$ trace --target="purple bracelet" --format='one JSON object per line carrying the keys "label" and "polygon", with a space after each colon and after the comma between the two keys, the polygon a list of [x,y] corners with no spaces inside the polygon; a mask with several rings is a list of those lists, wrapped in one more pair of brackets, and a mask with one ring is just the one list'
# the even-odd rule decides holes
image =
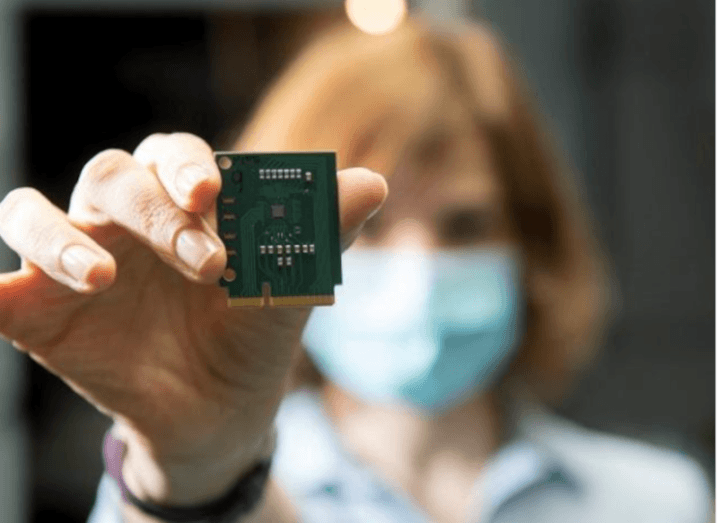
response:
{"label": "purple bracelet", "polygon": [[202,505],[190,506],[177,506],[173,507],[152,504],[138,499],[129,491],[122,477],[122,466],[126,446],[124,442],[115,438],[109,429],[105,436],[103,444],[103,455],[107,474],[115,480],[119,488],[123,500],[139,509],[146,514],[168,522],[177,523],[222,523],[234,521],[239,517],[250,513],[261,499],[267,482],[271,465],[271,459],[261,460],[230,489],[227,493],[217,500]]}

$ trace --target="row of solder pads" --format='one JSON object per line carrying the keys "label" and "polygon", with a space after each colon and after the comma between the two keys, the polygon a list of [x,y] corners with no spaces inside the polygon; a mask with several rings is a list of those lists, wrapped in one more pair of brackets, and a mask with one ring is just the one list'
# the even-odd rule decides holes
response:
{"label": "row of solder pads", "polygon": [[[292,259],[290,255],[292,252],[292,245],[288,244],[286,246],[282,245],[260,245],[260,254],[264,255],[269,254],[274,254],[276,249],[278,267],[279,266],[293,266]],[[315,254],[315,244],[310,244],[294,245],[294,253],[298,254],[302,253],[307,254]],[[233,249],[228,249],[227,253],[230,256],[234,256],[238,253]],[[282,256],[283,252],[286,256]]]}
{"label": "row of solder pads", "polygon": [[259,179],[300,179],[303,177],[307,182],[311,182],[313,177],[312,173],[308,170],[302,177],[302,170],[297,168],[283,169],[259,169]]}
{"label": "row of solder pads", "polygon": [[[277,255],[277,266],[293,266],[293,261],[290,255],[292,252],[292,245],[288,244],[286,246],[280,245],[275,246],[273,245],[260,245],[260,254],[264,255],[267,254],[274,254],[275,250]],[[294,247],[294,253],[315,254],[315,248],[314,244],[305,244],[301,245],[297,244]],[[283,252],[286,256],[282,256]]]}

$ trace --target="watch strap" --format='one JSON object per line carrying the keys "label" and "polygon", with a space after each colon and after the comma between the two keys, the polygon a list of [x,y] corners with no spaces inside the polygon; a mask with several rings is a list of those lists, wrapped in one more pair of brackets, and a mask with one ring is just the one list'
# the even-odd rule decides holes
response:
{"label": "watch strap", "polygon": [[113,435],[112,430],[108,430],[105,436],[103,446],[103,455],[107,474],[116,481],[123,500],[148,515],[171,523],[231,523],[241,516],[251,513],[261,499],[267,482],[271,466],[271,458],[260,460],[245,474],[220,498],[200,505],[188,506],[170,506],[160,505],[141,500],[132,494],[125,483],[122,474],[122,468],[126,447],[125,443]]}

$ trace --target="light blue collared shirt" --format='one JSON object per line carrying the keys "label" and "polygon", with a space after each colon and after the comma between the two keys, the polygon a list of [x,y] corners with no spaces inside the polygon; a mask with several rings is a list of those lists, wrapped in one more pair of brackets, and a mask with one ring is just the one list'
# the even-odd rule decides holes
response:
{"label": "light blue collared shirt", "polygon": [[[712,493],[704,471],[692,460],[681,454],[641,442],[589,430],[551,414],[537,405],[518,404],[510,420],[512,437],[492,457],[477,476],[475,498],[481,501],[470,507],[466,523],[643,523],[706,523],[711,517]],[[303,521],[307,523],[430,523],[429,517],[404,494],[396,490],[344,450],[316,395],[308,391],[299,391],[284,399],[277,417],[278,441],[272,468],[273,475],[293,500]],[[101,479],[96,504],[87,523],[120,523],[120,494],[113,480],[106,475]]]}

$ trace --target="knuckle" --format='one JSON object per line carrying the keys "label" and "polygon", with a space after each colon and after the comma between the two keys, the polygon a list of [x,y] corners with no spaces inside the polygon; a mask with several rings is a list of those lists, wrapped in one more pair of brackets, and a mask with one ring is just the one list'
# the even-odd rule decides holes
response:
{"label": "knuckle", "polygon": [[142,140],[142,142],[138,145],[134,151],[133,155],[142,155],[148,152],[153,150],[156,146],[169,136],[165,133],[153,133]]}
{"label": "knuckle", "polygon": [[30,187],[22,187],[11,190],[0,203],[0,224],[9,219],[9,217],[18,213],[22,208],[37,202],[45,197],[37,190]]}
{"label": "knuckle", "polygon": [[27,187],[21,187],[10,192],[0,203],[0,233],[10,247],[24,255],[45,257],[57,250],[58,244],[64,242],[67,235],[63,227],[63,213],[57,209],[38,190]]}
{"label": "knuckle", "polygon": [[59,222],[50,221],[47,223],[35,223],[29,227],[27,232],[28,244],[31,248],[32,252],[42,251],[43,256],[53,256],[59,254],[68,241],[68,236],[64,227]]}
{"label": "knuckle", "polygon": [[114,178],[120,173],[132,165],[133,161],[132,157],[128,152],[118,149],[108,149],[97,154],[84,166],[80,176],[80,180],[92,184],[101,184]]}
{"label": "knuckle", "polygon": [[193,158],[176,166],[174,171],[180,171],[189,168],[198,168],[203,171],[204,175],[219,180],[221,177],[218,166],[214,162],[203,158]]}
{"label": "knuckle", "polygon": [[203,139],[193,134],[184,132],[177,132],[170,135],[170,139],[183,146],[188,147],[196,151],[212,154],[212,150],[209,144]]}
{"label": "knuckle", "polygon": [[14,207],[30,198],[33,198],[38,191],[36,189],[29,187],[19,187],[9,191],[0,203],[0,209],[5,209]]}
{"label": "knuckle", "polygon": [[139,225],[142,230],[147,236],[155,241],[161,242],[170,240],[174,233],[183,223],[182,213],[171,204],[160,194],[149,192],[143,192],[135,197],[134,202],[135,208],[134,210],[140,221]]}

